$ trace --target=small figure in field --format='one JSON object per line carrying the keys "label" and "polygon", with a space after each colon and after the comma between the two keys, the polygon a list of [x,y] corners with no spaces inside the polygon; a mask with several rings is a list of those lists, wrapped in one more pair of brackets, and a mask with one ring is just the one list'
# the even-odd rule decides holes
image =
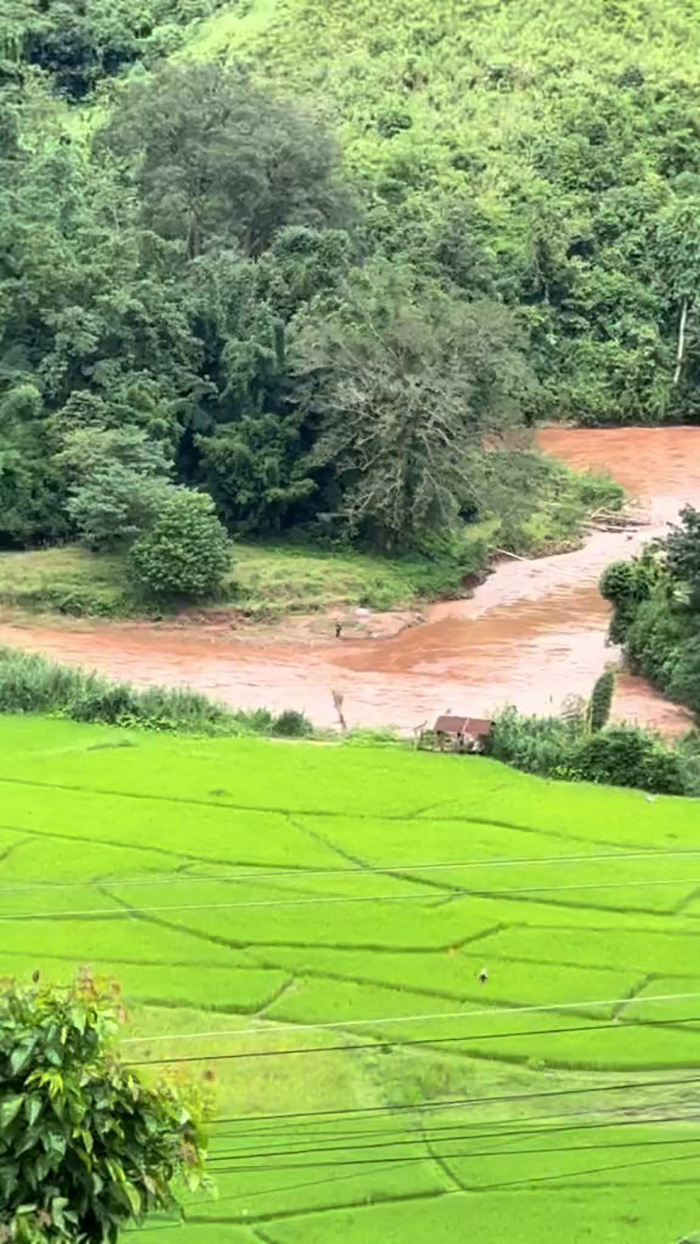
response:
{"label": "small figure in field", "polygon": [[485,985],[488,979],[488,971],[483,967],[479,974],[479,979],[482,986]]}
{"label": "small figure in field", "polygon": [[335,624],[335,638],[340,639],[342,635],[343,627],[343,623],[336,621]]}

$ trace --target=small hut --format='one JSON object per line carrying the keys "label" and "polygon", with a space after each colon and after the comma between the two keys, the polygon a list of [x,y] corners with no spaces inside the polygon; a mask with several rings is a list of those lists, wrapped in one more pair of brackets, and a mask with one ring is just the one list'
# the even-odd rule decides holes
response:
{"label": "small hut", "polygon": [[441,715],[437,720],[434,727],[434,731],[439,748],[443,751],[448,744],[455,750],[465,752],[482,752],[493,725],[493,721],[489,719],[472,718],[465,716]]}

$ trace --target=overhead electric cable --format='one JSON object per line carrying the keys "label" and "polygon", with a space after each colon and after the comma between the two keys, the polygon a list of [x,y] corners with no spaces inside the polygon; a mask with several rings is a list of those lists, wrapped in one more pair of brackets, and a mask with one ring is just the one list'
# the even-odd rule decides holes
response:
{"label": "overhead electric cable", "polygon": [[503,1040],[533,1036],[544,1036],[548,1037],[570,1033],[594,1033],[606,1030],[629,1032],[633,1028],[652,1028],[700,1023],[700,1016],[685,1016],[662,1020],[635,1021],[624,1023],[614,1020],[610,1023],[569,1026],[558,1028],[527,1030],[512,1032],[466,1034],[457,1036],[401,1039],[387,1042],[377,1041],[329,1046],[291,1048],[280,1050],[259,1050],[170,1057],[126,1061],[123,1066],[169,1065],[262,1058],[318,1055],[333,1052],[351,1053],[358,1050],[389,1048],[395,1045],[403,1047],[429,1046],[480,1041]]}

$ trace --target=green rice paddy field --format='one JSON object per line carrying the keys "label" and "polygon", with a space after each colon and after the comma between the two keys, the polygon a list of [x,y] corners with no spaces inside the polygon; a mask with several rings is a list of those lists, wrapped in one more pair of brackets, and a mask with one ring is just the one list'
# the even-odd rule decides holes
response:
{"label": "green rice paddy field", "polygon": [[158,1074],[203,1078],[215,1095],[211,1168],[219,1195],[187,1202],[184,1221],[151,1221],[141,1234],[189,1244],[443,1244],[491,1244],[516,1237],[525,1244],[637,1241],[641,1244],[673,1244],[700,1229],[700,807],[697,802],[536,780],[488,761],[383,748],[177,738],[25,717],[0,719],[0,974],[68,980],[82,964],[121,981],[130,1013],[122,1054]]}

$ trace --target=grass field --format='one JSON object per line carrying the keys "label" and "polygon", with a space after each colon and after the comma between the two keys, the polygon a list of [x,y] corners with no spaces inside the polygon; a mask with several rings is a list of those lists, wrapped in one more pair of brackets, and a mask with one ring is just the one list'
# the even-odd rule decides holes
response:
{"label": "grass field", "polygon": [[[288,543],[236,544],[233,569],[224,586],[223,599],[215,606],[240,610],[254,618],[272,618],[291,613],[310,613],[343,606],[365,605],[380,610],[410,606],[420,600],[459,595],[464,574],[484,570],[488,557],[485,538],[491,530],[489,524],[475,525],[469,541],[465,541],[463,566],[453,561],[432,562],[415,555],[391,559],[376,555],[296,547]],[[123,557],[117,554],[93,554],[74,545],[54,548],[0,553],[0,605],[32,611],[56,612],[76,616],[127,616],[144,611],[144,606],[135,601],[128,585]]]}
{"label": "grass field", "polygon": [[130,1016],[123,1052],[127,1060],[154,1064],[148,1074],[212,1076],[216,1102],[211,1165],[219,1196],[187,1203],[184,1223],[153,1221],[144,1231],[188,1244],[399,1244],[462,1240],[488,1244],[516,1235],[527,1244],[678,1241],[700,1227],[700,968],[697,951],[700,880],[700,806],[693,800],[646,798],[640,792],[546,783],[488,761],[380,748],[170,737],[41,719],[0,718],[0,973],[67,980],[83,963],[122,982]]}

